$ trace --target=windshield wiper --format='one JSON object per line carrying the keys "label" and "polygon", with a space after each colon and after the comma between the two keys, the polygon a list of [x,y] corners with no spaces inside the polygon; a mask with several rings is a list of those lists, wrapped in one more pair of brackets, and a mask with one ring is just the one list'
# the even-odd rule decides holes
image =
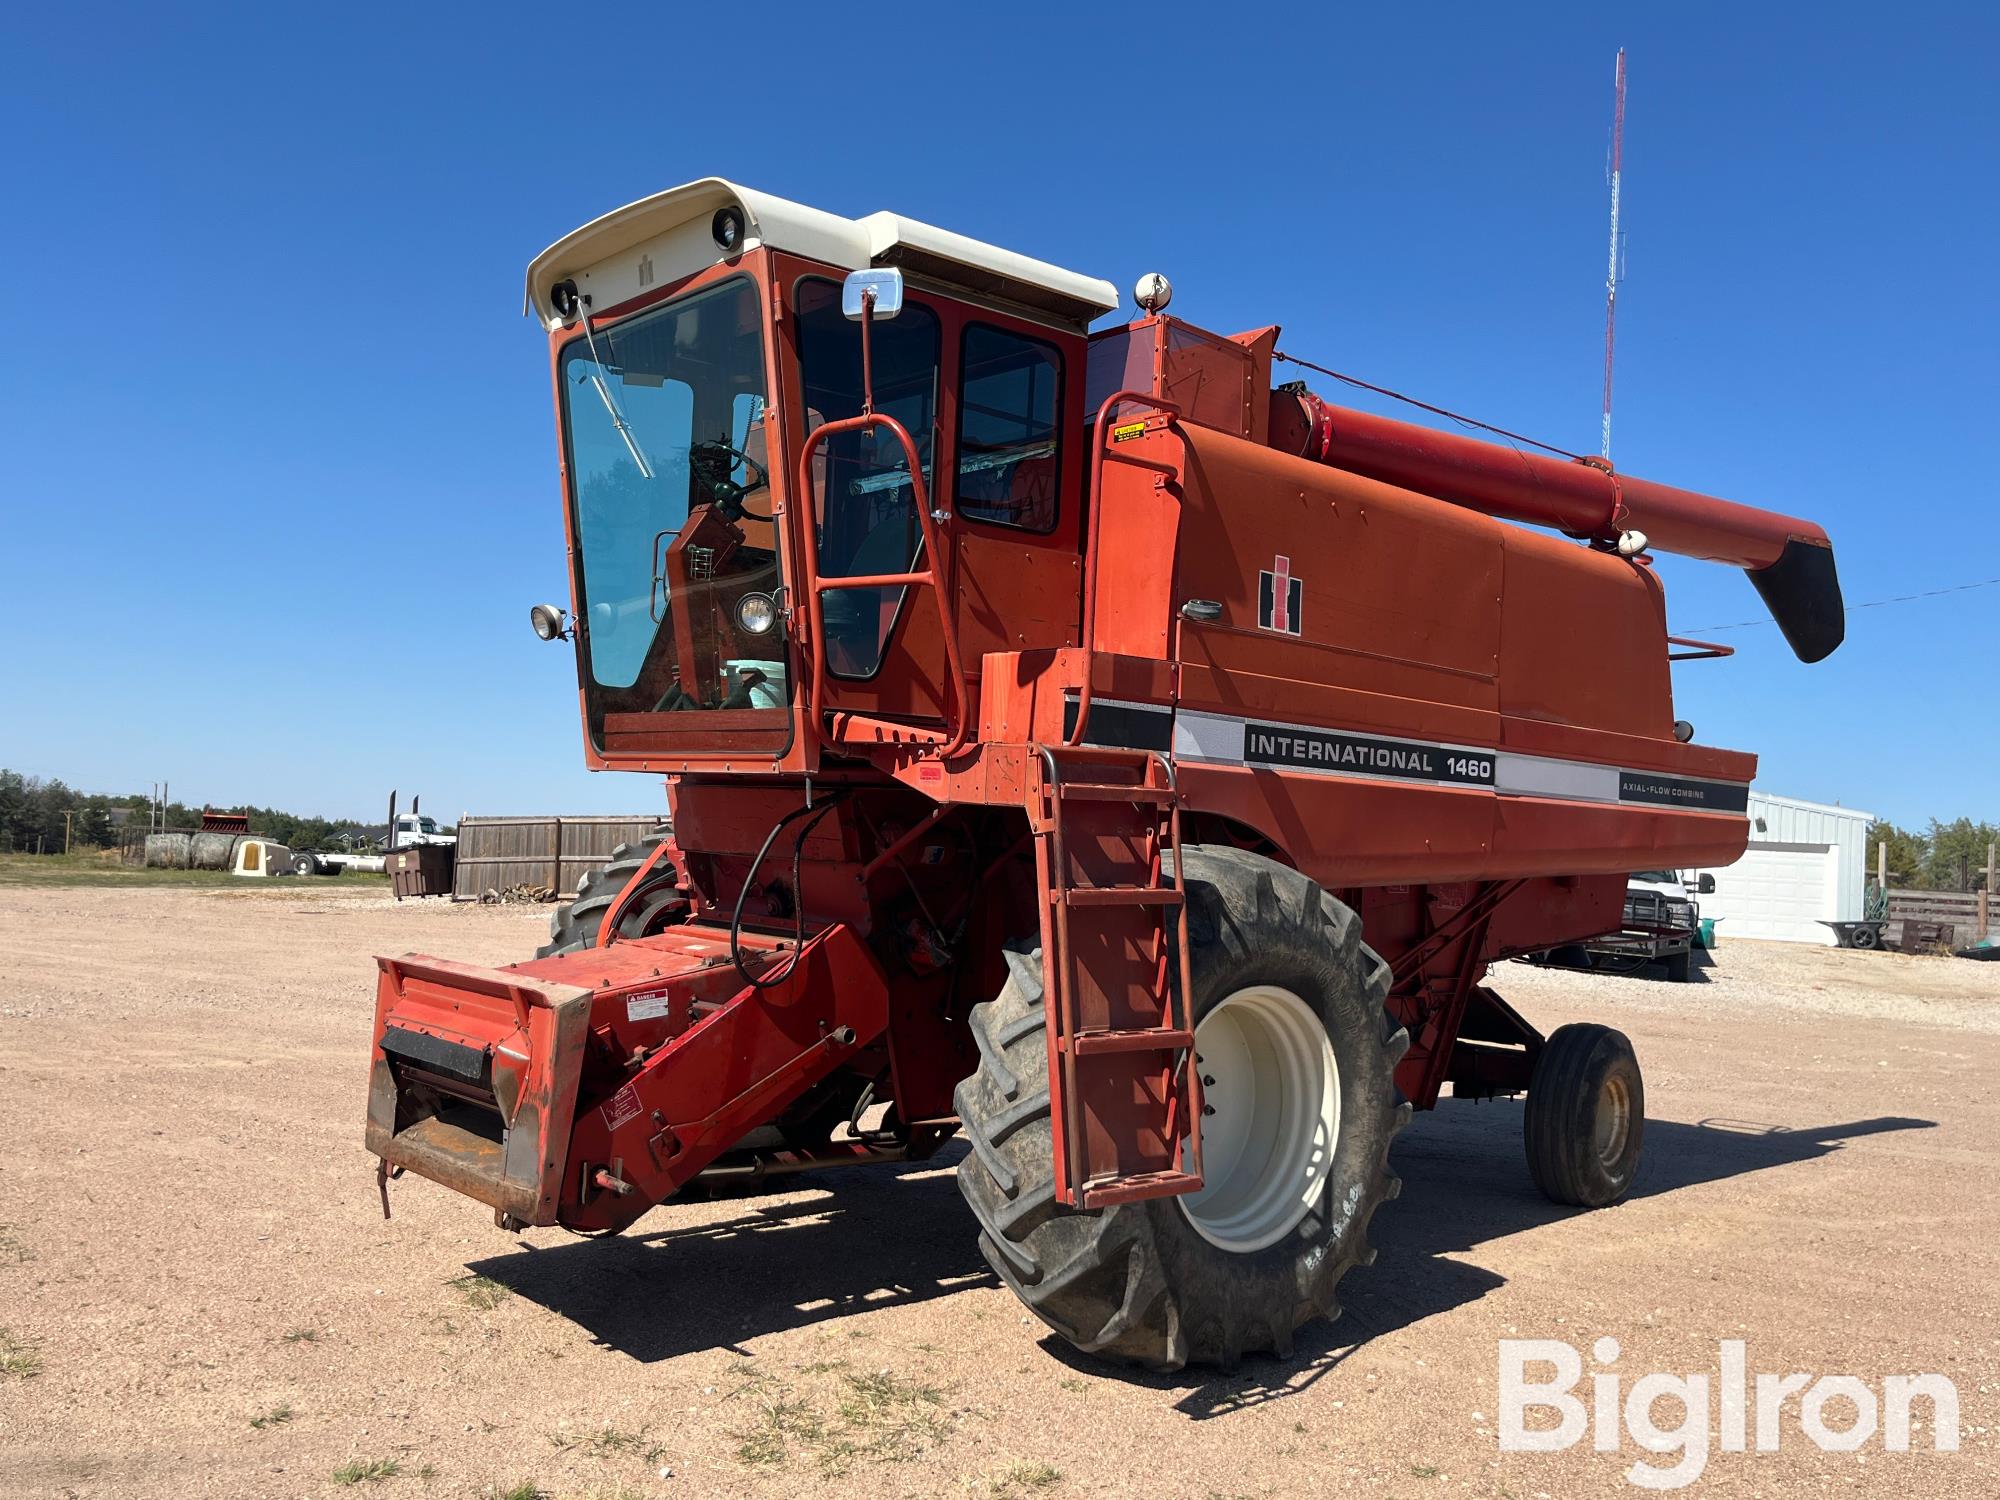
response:
{"label": "windshield wiper", "polygon": [[642,477],[649,481],[655,477],[652,468],[638,444],[626,419],[602,375],[605,366],[596,348],[588,309],[581,311],[581,320],[593,363],[597,366],[597,372],[588,377],[596,389],[614,426],[628,450]]}

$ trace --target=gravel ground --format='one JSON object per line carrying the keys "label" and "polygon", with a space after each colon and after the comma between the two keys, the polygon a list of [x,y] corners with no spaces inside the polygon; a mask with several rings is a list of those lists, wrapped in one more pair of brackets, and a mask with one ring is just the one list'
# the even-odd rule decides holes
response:
{"label": "gravel ground", "polygon": [[1377,1221],[1378,1262],[1345,1282],[1346,1317],[1307,1332],[1294,1359],[1159,1378],[1107,1373],[1046,1335],[984,1269],[946,1158],[922,1168],[861,1170],[788,1195],[663,1207],[616,1241],[499,1232],[480,1207],[408,1178],[383,1223],[361,1132],[375,950],[503,962],[531,951],[546,911],[419,904],[284,885],[250,891],[0,888],[0,1494],[28,1496],[886,1496],[1489,1497],[1520,1500],[1621,1493],[1638,1452],[1501,1453],[1496,1440],[1498,1339],[1620,1340],[1617,1375],[1716,1370],[1719,1339],[1747,1340],[1750,1371],[1949,1375],[1961,1395],[1961,1451],[1897,1453],[1822,1453],[1788,1419],[1777,1454],[1712,1454],[1692,1494],[1992,1496],[1999,1492],[2000,1292],[2000,966],[1734,942],[1688,985],[1506,966],[1493,983],[1542,1028],[1589,1017],[1626,1029],[1648,1070],[1647,1161],[1631,1201],[1595,1215],[1557,1210],[1533,1192],[1521,1158],[1519,1105],[1453,1103],[1417,1120],[1395,1149],[1406,1192]]}

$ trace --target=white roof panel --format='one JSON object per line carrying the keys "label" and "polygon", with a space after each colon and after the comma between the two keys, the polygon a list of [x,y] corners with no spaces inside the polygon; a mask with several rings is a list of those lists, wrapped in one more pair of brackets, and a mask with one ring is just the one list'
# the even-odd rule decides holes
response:
{"label": "white roof panel", "polygon": [[705,178],[660,192],[600,216],[546,248],[528,267],[524,310],[552,327],[560,323],[548,301],[551,287],[573,278],[599,309],[618,304],[653,284],[683,276],[725,258],[710,236],[711,217],[722,207],[739,204],[746,215],[744,250],[764,245],[851,270],[879,262],[899,265],[936,280],[1016,301],[1083,322],[1118,307],[1118,295],[1112,284],[884,211],[856,221],[750,189],[720,178]]}

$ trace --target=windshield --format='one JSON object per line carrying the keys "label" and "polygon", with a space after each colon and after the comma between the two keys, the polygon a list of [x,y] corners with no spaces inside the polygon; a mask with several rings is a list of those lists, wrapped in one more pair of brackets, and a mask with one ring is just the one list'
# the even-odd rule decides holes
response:
{"label": "windshield", "polygon": [[751,634],[737,623],[737,605],[747,593],[775,594],[781,580],[770,509],[764,430],[765,384],[760,303],[751,281],[736,278],[608,327],[591,328],[564,347],[560,368],[576,542],[586,704],[594,740],[607,750],[639,729],[632,716],[703,710],[783,710],[789,687],[781,627]]}

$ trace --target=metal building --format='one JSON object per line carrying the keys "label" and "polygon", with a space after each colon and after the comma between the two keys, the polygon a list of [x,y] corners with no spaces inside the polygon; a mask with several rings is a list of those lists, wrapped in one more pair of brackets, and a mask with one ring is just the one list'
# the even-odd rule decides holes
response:
{"label": "metal building", "polygon": [[1764,939],[1834,945],[1836,938],[1824,922],[1860,919],[1863,915],[1867,831],[1874,817],[1868,812],[1752,791],[1749,797],[1750,841],[1743,858],[1730,867],[1714,870],[1716,891],[1699,899],[1702,916],[1718,918],[1718,937],[1725,943],[1731,939]]}

